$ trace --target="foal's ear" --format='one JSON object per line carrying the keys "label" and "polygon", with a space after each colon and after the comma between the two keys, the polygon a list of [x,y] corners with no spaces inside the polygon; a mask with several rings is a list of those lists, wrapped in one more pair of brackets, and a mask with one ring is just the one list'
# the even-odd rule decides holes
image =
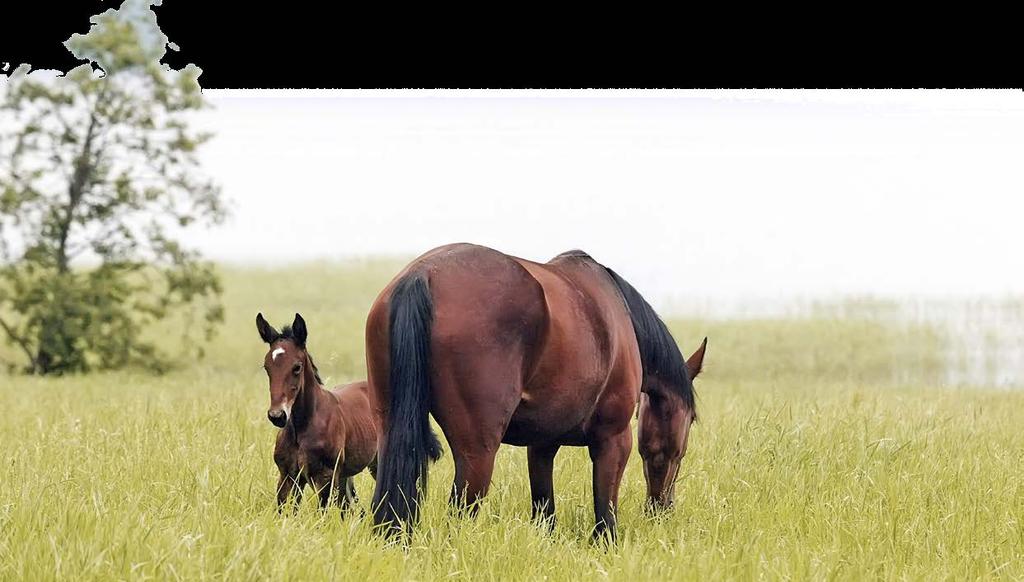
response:
{"label": "foal's ear", "polygon": [[305,321],[300,314],[296,313],[292,326],[292,331],[297,345],[304,346],[307,338],[307,329]]}
{"label": "foal's ear", "polygon": [[707,343],[707,337],[705,337],[700,347],[687,359],[686,364],[691,380],[695,379],[702,370],[702,365]]}
{"label": "foal's ear", "polygon": [[271,344],[278,339],[280,335],[278,331],[271,326],[264,318],[261,313],[258,313],[256,319],[257,330],[264,342]]}

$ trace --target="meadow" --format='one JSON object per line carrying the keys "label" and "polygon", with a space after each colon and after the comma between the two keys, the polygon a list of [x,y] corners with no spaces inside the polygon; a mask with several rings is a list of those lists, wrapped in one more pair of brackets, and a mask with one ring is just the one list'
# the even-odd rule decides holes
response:
{"label": "meadow", "polygon": [[[403,261],[373,260],[272,269],[225,268],[226,323],[205,349],[205,357],[159,377],[140,370],[59,378],[0,377],[0,580],[220,579],[239,580],[381,579],[424,580],[723,580],[727,579],[900,580],[1024,579],[1024,392],[981,385],[947,386],[948,337],[936,327],[882,321],[867,310],[814,310],[792,317],[670,319],[670,326],[687,354],[709,335],[705,369],[696,384],[700,414],[677,485],[677,507],[654,517],[643,513],[644,483],[639,455],[634,450],[621,491],[619,544],[608,549],[591,543],[592,512],[589,458],[584,448],[564,448],[557,458],[555,479],[558,526],[550,534],[531,523],[525,449],[503,447],[491,490],[476,519],[452,519],[445,504],[453,473],[449,455],[433,466],[423,518],[408,548],[374,538],[367,517],[318,511],[309,495],[295,514],[278,516],[274,502],[275,469],[270,455],[276,430],[265,418],[269,397],[254,317],[259,310],[276,326],[302,312],[310,328],[309,348],[328,383],[364,378],[362,333],[366,307]],[[155,332],[168,351],[203,338],[173,324]],[[356,482],[362,507],[368,506],[374,481],[365,473]]]}

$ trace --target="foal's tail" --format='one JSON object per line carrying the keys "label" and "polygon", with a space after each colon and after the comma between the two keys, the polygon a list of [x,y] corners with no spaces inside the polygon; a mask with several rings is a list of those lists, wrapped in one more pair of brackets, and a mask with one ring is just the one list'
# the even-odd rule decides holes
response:
{"label": "foal's tail", "polygon": [[429,462],[441,456],[441,445],[429,422],[431,390],[430,344],[433,307],[428,283],[422,274],[410,273],[398,281],[390,297],[389,329],[390,359],[390,404],[382,454],[378,461],[376,488],[373,500],[375,524],[387,523],[397,529],[400,522],[409,528],[417,516],[420,495],[426,487]]}

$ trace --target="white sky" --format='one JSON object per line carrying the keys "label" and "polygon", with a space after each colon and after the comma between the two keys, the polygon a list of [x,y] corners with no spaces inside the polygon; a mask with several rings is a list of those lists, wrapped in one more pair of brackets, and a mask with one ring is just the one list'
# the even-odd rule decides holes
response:
{"label": "white sky", "polygon": [[1024,95],[1019,91],[904,92],[675,91],[671,92],[206,91],[216,109],[201,115],[199,125],[218,134],[200,155],[207,171],[217,178],[234,204],[234,218],[220,229],[190,234],[186,239],[216,259],[261,264],[381,254],[416,254],[452,241],[476,242],[541,262],[566,249],[582,248],[626,277],[658,304],[669,298],[787,298],[857,293],[892,295],[973,295],[1024,292],[1024,167]]}

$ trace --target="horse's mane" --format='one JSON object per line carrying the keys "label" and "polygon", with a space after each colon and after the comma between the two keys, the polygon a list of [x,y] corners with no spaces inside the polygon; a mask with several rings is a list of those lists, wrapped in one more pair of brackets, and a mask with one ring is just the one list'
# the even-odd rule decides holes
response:
{"label": "horse's mane", "polygon": [[292,327],[289,325],[285,325],[279,333],[278,339],[286,339],[291,341],[298,346],[304,349],[311,365],[312,365],[315,377],[320,386],[324,384],[317,367],[310,352],[306,349],[304,345],[300,346],[295,336]]}
{"label": "horse's mane", "polygon": [[572,250],[561,254],[557,257],[585,259],[591,261],[607,272],[620,292],[631,318],[638,344],[645,380],[647,376],[653,376],[661,380],[677,392],[696,417],[695,397],[692,380],[689,376],[684,358],[677,344],[668,328],[650,305],[637,290],[614,271],[598,262],[581,250]]}
{"label": "horse's mane", "polygon": [[603,267],[603,265],[601,265],[587,253],[581,250],[577,249],[566,251],[556,256],[555,259],[560,258],[578,258],[590,261]]}

